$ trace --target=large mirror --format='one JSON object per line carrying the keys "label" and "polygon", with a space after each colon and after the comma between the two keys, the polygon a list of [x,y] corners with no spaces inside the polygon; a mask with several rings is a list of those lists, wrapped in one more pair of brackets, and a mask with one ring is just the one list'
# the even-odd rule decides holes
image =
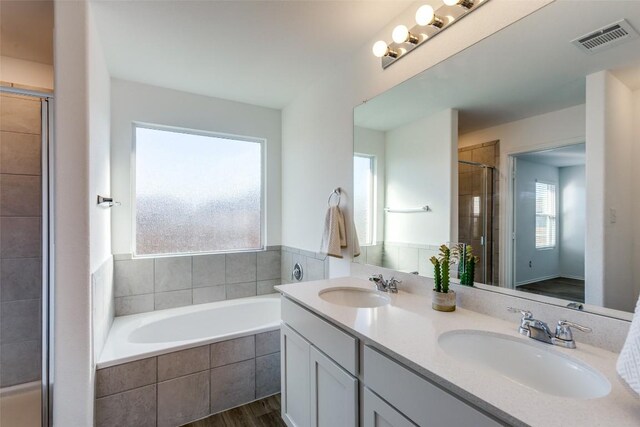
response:
{"label": "large mirror", "polygon": [[576,3],[555,2],[354,109],[354,220],[363,250],[353,261],[431,277],[433,273],[429,259],[442,243],[460,242],[471,246],[479,259],[475,274],[476,287],[501,292],[518,292],[519,296],[623,318],[633,312],[640,290],[640,72],[640,2],[617,1]]}

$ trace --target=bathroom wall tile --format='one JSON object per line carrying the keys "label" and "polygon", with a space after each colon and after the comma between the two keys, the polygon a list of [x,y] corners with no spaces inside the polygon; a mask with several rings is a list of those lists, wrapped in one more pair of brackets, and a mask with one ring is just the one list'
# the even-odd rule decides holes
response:
{"label": "bathroom wall tile", "polygon": [[20,258],[18,259],[4,259],[0,261],[0,301],[10,301],[26,299],[36,299],[40,297],[42,290],[42,266],[40,258]]}
{"label": "bathroom wall tile", "polygon": [[115,261],[114,266],[114,277],[115,295],[116,297],[154,293],[154,259],[130,259],[132,260]]}
{"label": "bathroom wall tile", "polygon": [[258,280],[257,279],[257,257],[255,252],[251,253],[244,253],[226,254],[226,270],[225,275],[227,284],[236,283],[244,283]]}
{"label": "bathroom wall tile", "polygon": [[198,347],[158,356],[158,381],[163,381],[209,369],[210,365],[210,345]]}
{"label": "bathroom wall tile", "polygon": [[41,197],[40,184],[41,176],[18,175],[0,174],[0,215],[5,216],[41,216]]}
{"label": "bathroom wall tile", "polygon": [[[291,266],[291,271],[292,271],[296,263],[300,264],[303,270],[303,276],[302,281],[307,281],[307,262],[307,257],[299,253],[292,253]],[[296,283],[296,279],[292,277],[292,273],[290,272],[291,281]]]}
{"label": "bathroom wall tile", "polygon": [[257,283],[257,295],[261,295],[274,293],[276,292],[274,288],[274,286],[280,285],[282,280],[278,279],[273,279],[275,280],[271,280],[259,281]]}
{"label": "bathroom wall tile", "polygon": [[0,387],[5,387],[39,380],[41,375],[41,342],[39,339],[34,341],[25,341],[0,344]]}
{"label": "bathroom wall tile", "polygon": [[244,337],[212,344],[211,345],[211,367],[213,368],[221,366],[254,358],[255,356],[255,339],[253,335],[252,336]]}
{"label": "bathroom wall tile", "polygon": [[210,404],[210,372],[209,370],[198,373],[182,377],[159,383],[157,391],[157,406],[158,410],[157,427],[175,427],[204,417],[209,414]]}
{"label": "bathroom wall tile", "polygon": [[180,307],[190,305],[192,304],[192,289],[187,289],[189,290],[184,290],[154,293],[154,309],[157,310]]}
{"label": "bathroom wall tile", "polygon": [[0,131],[0,173],[11,174],[37,175],[41,175],[41,137],[38,135],[16,133]]}
{"label": "bathroom wall tile", "polygon": [[305,277],[307,282],[308,281],[320,280],[324,279],[324,261],[313,258],[307,257],[306,262],[306,272]]}
{"label": "bathroom wall tile", "polygon": [[113,270],[114,270],[113,257],[109,256],[105,262],[91,275],[93,302],[92,313],[93,327],[93,346],[95,359],[98,359],[102,351],[115,316],[114,301]]}
{"label": "bathroom wall tile", "polygon": [[10,342],[37,340],[41,338],[41,306],[39,298],[31,300],[24,300],[8,302],[4,302],[0,304],[0,341],[2,344]]}
{"label": "bathroom wall tile", "polygon": [[115,316],[122,316],[154,311],[154,294],[147,294],[145,295],[137,295],[133,296],[117,297],[114,299],[115,305]]}
{"label": "bathroom wall tile", "polygon": [[162,292],[179,290],[184,289],[188,289],[192,287],[192,257],[186,257],[155,258],[155,272],[154,276],[155,286],[155,292]]}
{"label": "bathroom wall tile", "polygon": [[419,252],[418,248],[406,247],[399,247],[399,256],[398,260],[399,270],[403,271],[410,272],[418,271],[419,265]]}
{"label": "bathroom wall tile", "polygon": [[226,296],[225,285],[218,285],[214,286],[193,288],[193,304],[199,304],[225,300]]}
{"label": "bathroom wall tile", "polygon": [[96,427],[122,427],[126,426],[145,427],[156,427],[156,394],[157,385],[151,385],[97,399],[95,409],[96,407],[95,421]]}
{"label": "bathroom wall tile", "polygon": [[211,369],[211,412],[216,413],[237,406],[253,401],[255,398],[255,362],[253,359],[217,368]]}
{"label": "bathroom wall tile", "polygon": [[40,229],[41,219],[36,217],[2,217],[0,220],[0,258],[7,258],[38,257],[41,255],[41,227]]}
{"label": "bathroom wall tile", "polygon": [[17,96],[6,95],[2,95],[2,102],[0,102],[0,130],[4,131],[37,134],[41,134],[41,106],[40,101]]}
{"label": "bathroom wall tile", "polygon": [[281,253],[278,251],[257,252],[257,280],[263,280],[276,279],[280,278],[281,262]]}
{"label": "bathroom wall tile", "polygon": [[242,283],[226,284],[226,299],[232,299],[248,297],[257,295],[257,282],[251,282],[249,283]]}
{"label": "bathroom wall tile", "polygon": [[283,284],[287,284],[292,282],[292,266],[293,268],[292,259],[292,253],[288,251],[283,249],[281,256],[281,270],[280,277]]}
{"label": "bathroom wall tile", "polygon": [[256,334],[255,337],[255,350],[256,356],[261,356],[281,351],[280,350],[280,329],[272,331]]}
{"label": "bathroom wall tile", "polygon": [[96,375],[96,395],[98,398],[153,384],[157,382],[157,361],[155,357],[145,359],[97,370]]}
{"label": "bathroom wall tile", "polygon": [[256,358],[256,375],[255,379],[256,393],[256,398],[262,398],[280,392],[281,385],[280,380],[281,376],[280,371],[280,352],[268,355],[259,357]]}
{"label": "bathroom wall tile", "polygon": [[193,287],[206,287],[223,284],[225,283],[225,260],[226,256],[223,254],[219,254],[215,255],[207,255],[193,256]]}

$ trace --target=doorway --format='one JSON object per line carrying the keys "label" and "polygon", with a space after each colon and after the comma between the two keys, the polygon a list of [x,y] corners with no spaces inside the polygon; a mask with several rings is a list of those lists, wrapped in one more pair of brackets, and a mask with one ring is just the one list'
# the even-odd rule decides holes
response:
{"label": "doorway", "polygon": [[585,144],[581,143],[555,148],[512,155],[511,166],[513,210],[512,214],[513,240],[511,257],[513,268],[513,283],[516,290],[580,302],[585,301],[585,235],[586,225]]}

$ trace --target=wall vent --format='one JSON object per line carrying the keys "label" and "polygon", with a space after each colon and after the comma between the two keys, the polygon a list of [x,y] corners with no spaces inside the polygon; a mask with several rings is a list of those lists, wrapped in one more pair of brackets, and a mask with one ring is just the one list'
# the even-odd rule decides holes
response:
{"label": "wall vent", "polygon": [[596,53],[611,47],[616,46],[630,40],[638,37],[638,33],[633,28],[626,20],[621,20],[590,33],[579,37],[571,42],[586,53]]}

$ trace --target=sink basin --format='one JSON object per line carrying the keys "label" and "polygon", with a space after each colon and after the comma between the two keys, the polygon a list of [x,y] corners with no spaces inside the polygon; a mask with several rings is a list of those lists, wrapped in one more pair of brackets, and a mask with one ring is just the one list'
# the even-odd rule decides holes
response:
{"label": "sink basin", "polygon": [[319,292],[319,297],[330,303],[345,306],[363,308],[372,308],[387,305],[390,301],[389,296],[377,291],[359,288],[338,287],[340,288],[330,288]]}
{"label": "sink basin", "polygon": [[563,397],[582,399],[591,399],[606,396],[611,391],[611,384],[601,373],[582,362],[550,348],[546,349],[544,345],[505,335],[481,331],[467,330],[444,332],[438,339],[440,347],[449,355],[468,364],[494,371],[517,383],[543,393]]}

